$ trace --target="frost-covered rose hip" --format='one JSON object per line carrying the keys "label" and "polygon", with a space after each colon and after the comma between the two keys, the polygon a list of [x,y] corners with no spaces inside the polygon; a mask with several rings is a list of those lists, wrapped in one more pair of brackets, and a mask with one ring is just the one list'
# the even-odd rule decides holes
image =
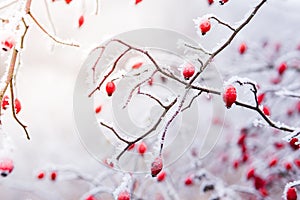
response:
{"label": "frost-covered rose hip", "polygon": [[199,26],[200,30],[203,36],[204,35],[211,29],[211,24],[209,19],[206,19],[202,21],[201,22]]}
{"label": "frost-covered rose hip", "polygon": [[162,170],[163,166],[162,158],[160,157],[158,157],[152,162],[151,167],[151,173],[152,177],[158,176],[156,175],[160,173],[159,172]]}
{"label": "frost-covered rose hip", "polygon": [[233,103],[235,103],[237,96],[236,90],[234,86],[231,85],[227,87],[226,88],[223,94],[223,101],[224,101],[227,108],[230,108],[231,107]]}

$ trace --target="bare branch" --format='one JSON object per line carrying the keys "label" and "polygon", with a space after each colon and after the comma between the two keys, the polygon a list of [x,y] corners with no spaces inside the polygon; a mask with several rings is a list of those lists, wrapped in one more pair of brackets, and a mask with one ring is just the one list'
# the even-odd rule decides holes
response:
{"label": "bare branch", "polygon": [[224,22],[220,20],[216,17],[215,16],[211,16],[210,18],[209,16],[209,19],[213,19],[217,21],[218,23],[225,26],[231,30],[234,31],[236,31],[234,28],[227,23]]}
{"label": "bare branch", "polygon": [[38,21],[32,14],[29,10],[28,13],[27,13],[39,28],[49,37],[55,42],[59,44],[68,46],[79,47],[79,45],[78,44],[70,43],[65,42],[61,41],[54,36],[49,33]]}
{"label": "bare branch", "polygon": [[130,93],[124,106],[123,107],[124,110],[130,102],[133,95],[134,91],[142,85],[142,84],[146,83],[149,79],[150,78],[154,76],[157,72],[157,70],[155,70],[150,77],[140,82],[140,83],[133,87],[133,88]]}
{"label": "bare branch", "polygon": [[29,134],[27,130],[27,126],[22,123],[18,118],[16,115],[14,101],[15,101],[13,87],[13,82],[11,78],[10,85],[11,101],[11,106],[14,119],[15,119],[20,126],[24,129],[27,139],[30,140],[30,138]]}
{"label": "bare branch", "polygon": [[212,55],[213,54],[209,52],[205,50],[205,49],[198,46],[198,47],[193,46],[189,44],[184,43],[186,44],[183,45],[189,48],[203,52],[203,53],[208,55]]}
{"label": "bare branch", "polygon": [[177,101],[177,97],[175,100],[166,107],[164,111],[160,116],[157,121],[152,127],[151,129],[150,129],[142,135],[133,141],[129,143],[128,144],[126,148],[117,156],[117,160],[121,159],[120,158],[126,151],[131,145],[141,140],[150,134],[157,129],[157,128],[163,119],[170,109],[174,106]]}
{"label": "bare branch", "polygon": [[168,122],[167,123],[164,129],[164,131],[161,138],[161,142],[160,151],[159,155],[161,156],[163,148],[165,138],[167,130],[168,130],[168,128],[173,121],[180,112],[181,109],[186,99],[186,97],[189,91],[189,89],[187,89],[184,94],[180,103],[176,111],[172,116]]}
{"label": "bare branch", "polygon": [[181,112],[183,112],[187,109],[190,108],[194,100],[201,95],[203,91],[201,90],[198,94],[194,96],[186,107],[181,110]]}
{"label": "bare branch", "polygon": [[156,101],[161,107],[165,108],[168,106],[163,105],[163,103],[157,98],[150,94],[141,92],[139,89],[137,94],[148,96],[150,98]]}
{"label": "bare branch", "polygon": [[114,133],[117,138],[125,143],[130,144],[130,142],[123,138],[118,134],[114,128],[108,125],[103,122],[100,122],[101,125],[109,129]]}

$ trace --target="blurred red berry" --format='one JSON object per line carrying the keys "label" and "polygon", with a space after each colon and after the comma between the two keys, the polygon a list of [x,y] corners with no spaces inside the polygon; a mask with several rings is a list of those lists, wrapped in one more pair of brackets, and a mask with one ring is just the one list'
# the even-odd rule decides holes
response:
{"label": "blurred red berry", "polygon": [[208,4],[211,5],[214,3],[214,0],[208,0]]}
{"label": "blurred red berry", "polygon": [[143,142],[141,142],[138,147],[138,151],[142,156],[147,150],[147,145]]}
{"label": "blurred red berry", "polygon": [[284,62],[280,64],[277,69],[279,75],[284,75],[282,74],[286,71],[287,67],[287,64]]}
{"label": "blurred red berry", "polygon": [[257,101],[259,105],[261,104],[265,97],[265,93],[263,93],[257,96]]}
{"label": "blurred red berry", "polygon": [[193,184],[193,177],[192,176],[188,176],[185,180],[185,185],[187,185],[188,186]]}
{"label": "blurred red berry", "polygon": [[86,200],[97,200],[93,195],[89,195],[89,196],[84,199]]}
{"label": "blurred red berry", "polygon": [[244,42],[240,44],[239,48],[239,52],[241,55],[245,53],[247,49],[247,46],[245,42]]}
{"label": "blurred red berry", "polygon": [[248,170],[247,174],[247,178],[248,180],[255,177],[255,170],[256,169],[252,168]]}
{"label": "blurred red berry", "polygon": [[266,116],[270,116],[270,111],[269,107],[265,106],[263,106],[263,112]]}
{"label": "blurred red berry", "polygon": [[277,165],[278,161],[278,159],[277,158],[273,158],[269,163],[269,167],[273,167]]}
{"label": "blurred red berry", "polygon": [[141,0],[135,0],[135,5],[139,4],[139,3],[143,1]]}
{"label": "blurred red berry", "polygon": [[118,198],[117,200],[130,200],[130,195],[128,191],[123,191],[119,193]]}
{"label": "blurred red berry", "polygon": [[292,187],[291,187],[287,190],[286,195],[286,199],[289,200],[297,200],[297,192],[296,188]]}
{"label": "blurred red berry", "polygon": [[157,181],[160,182],[164,181],[166,176],[166,172],[165,171],[161,171],[157,176]]}
{"label": "blurred red berry", "polygon": [[52,173],[51,171],[50,178],[52,181],[55,181],[57,177],[57,174],[54,170]]}
{"label": "blurred red berry", "polygon": [[43,172],[39,172],[37,176],[38,179],[43,179],[45,177],[45,173]]}
{"label": "blurred red berry", "polygon": [[102,108],[102,106],[100,104],[99,106],[95,108],[95,113],[97,114],[101,112]]}
{"label": "blurred red berry", "polygon": [[132,66],[132,69],[139,69],[143,64],[143,62],[139,62],[135,64]]}
{"label": "blurred red berry", "polygon": [[135,145],[135,143],[134,143],[130,145],[127,150],[129,151],[133,149],[134,149]]}
{"label": "blurred red berry", "polygon": [[85,16],[81,15],[78,20],[78,27],[80,28],[84,23],[84,17]]}
{"label": "blurred red berry", "polygon": [[290,162],[286,162],[284,166],[285,166],[286,170],[291,170],[292,168],[292,164]]}
{"label": "blurred red berry", "polygon": [[14,165],[13,160],[12,160],[9,158],[5,158],[1,160],[0,163],[0,170],[1,176],[5,177],[13,171],[14,167]]}

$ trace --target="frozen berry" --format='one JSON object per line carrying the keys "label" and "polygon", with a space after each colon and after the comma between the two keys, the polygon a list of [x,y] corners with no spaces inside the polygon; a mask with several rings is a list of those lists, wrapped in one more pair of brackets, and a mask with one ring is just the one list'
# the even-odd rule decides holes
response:
{"label": "frozen berry", "polygon": [[237,96],[236,90],[234,86],[231,85],[226,88],[224,93],[223,94],[223,100],[225,103],[227,108],[230,108],[231,107],[233,103],[235,103]]}

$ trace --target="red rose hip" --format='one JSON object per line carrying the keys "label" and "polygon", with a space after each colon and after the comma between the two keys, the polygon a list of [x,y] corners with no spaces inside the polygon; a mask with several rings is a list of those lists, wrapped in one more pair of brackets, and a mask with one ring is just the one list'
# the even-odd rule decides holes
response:
{"label": "red rose hip", "polygon": [[233,103],[235,103],[237,96],[236,90],[234,86],[230,85],[231,86],[228,86],[225,90],[223,94],[223,101],[224,101],[227,108],[230,108],[231,107]]}

